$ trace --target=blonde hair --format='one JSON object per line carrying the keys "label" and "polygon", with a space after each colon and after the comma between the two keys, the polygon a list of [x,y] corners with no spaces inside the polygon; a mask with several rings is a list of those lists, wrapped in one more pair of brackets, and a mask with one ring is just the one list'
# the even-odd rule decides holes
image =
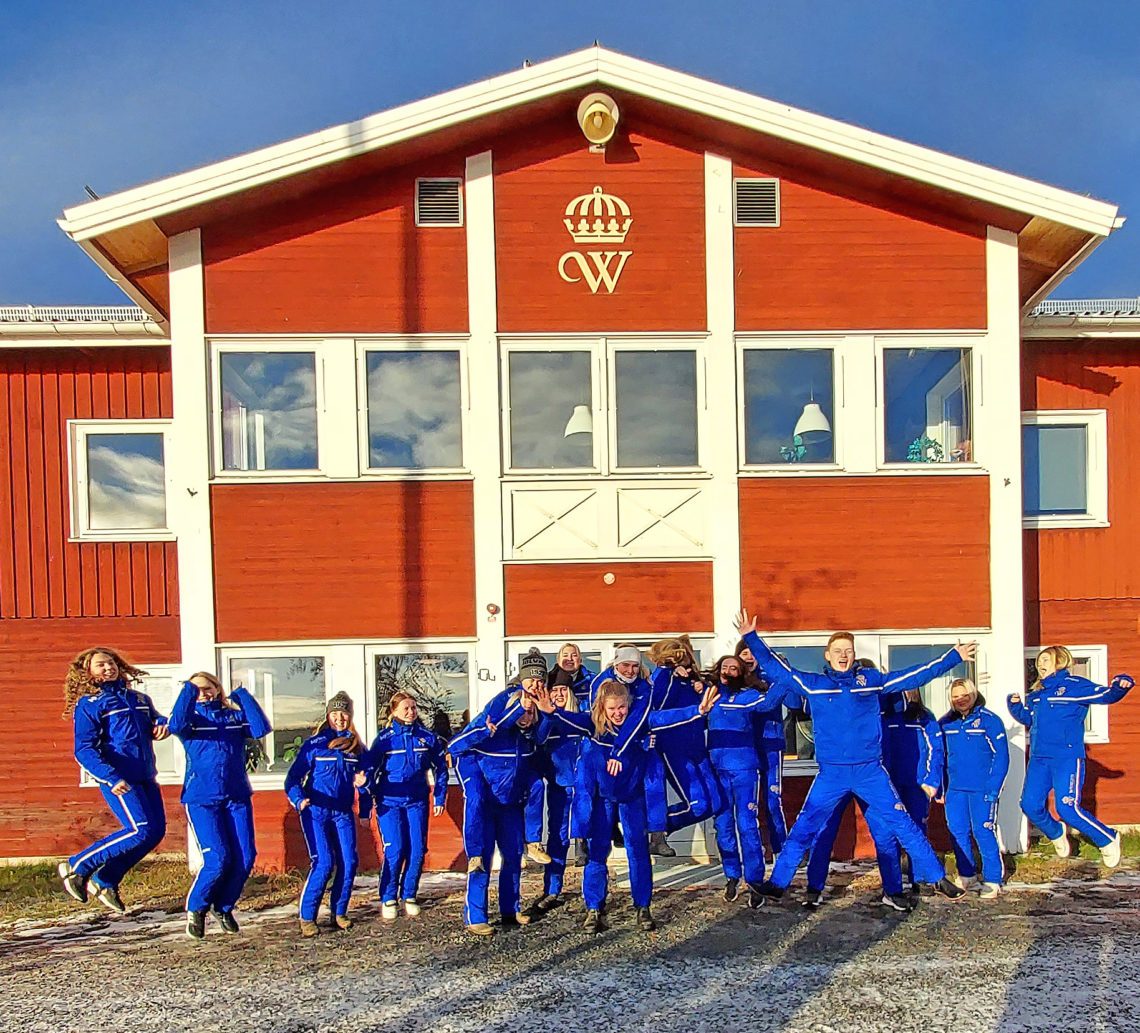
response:
{"label": "blonde hair", "polygon": [[582,660],[582,649],[575,643],[571,642],[567,642],[560,646],[556,654],[556,665],[562,653],[567,649],[574,649],[578,653],[580,665]]}
{"label": "blonde hair", "polygon": [[847,640],[851,642],[854,649],[854,633],[847,631],[837,631],[829,637],[825,650],[830,650],[831,646],[837,641],[842,640]]}
{"label": "blonde hair", "polygon": [[660,640],[652,644],[648,651],[649,658],[656,666],[679,667],[685,667],[696,673],[697,664],[693,648],[688,635],[684,634],[679,636]]}
{"label": "blonde hair", "polygon": [[128,683],[137,682],[147,675],[147,671],[134,667],[113,649],[99,646],[86,649],[76,656],[69,665],[64,682],[65,708],[62,715],[66,717],[72,714],[80,696],[95,695],[100,691],[101,685],[93,681],[90,671],[91,661],[96,654],[103,654],[111,658],[118,666],[120,678]]}
{"label": "blonde hair", "polygon": [[596,696],[591,708],[591,714],[596,734],[601,735],[607,732],[616,732],[616,726],[611,723],[606,715],[605,702],[610,699],[624,700],[628,708],[631,701],[631,697],[628,687],[614,679],[607,679],[598,688]]}
{"label": "blonde hair", "polygon": [[[1074,658],[1070,650],[1061,644],[1042,648],[1035,659],[1044,654],[1049,654],[1053,658],[1055,669],[1060,670],[1068,669],[1072,666]],[[1041,687],[1041,680],[1039,676],[1029,691],[1035,691]]]}
{"label": "blonde hair", "polygon": [[229,699],[228,695],[225,691],[220,679],[211,673],[206,671],[199,671],[191,674],[187,680],[192,683],[195,678],[201,678],[212,684],[219,692],[219,699],[223,707],[237,711],[241,708]]}
{"label": "blonde hair", "polygon": [[395,722],[394,712],[398,705],[405,700],[410,700],[418,706],[418,701],[415,696],[411,693],[401,690],[394,693],[388,702],[387,709],[388,710],[386,723],[389,727]]}
{"label": "blonde hair", "polygon": [[956,687],[961,686],[965,687],[970,693],[975,703],[979,698],[979,693],[976,685],[970,678],[955,678],[950,683],[947,691],[950,696]]}

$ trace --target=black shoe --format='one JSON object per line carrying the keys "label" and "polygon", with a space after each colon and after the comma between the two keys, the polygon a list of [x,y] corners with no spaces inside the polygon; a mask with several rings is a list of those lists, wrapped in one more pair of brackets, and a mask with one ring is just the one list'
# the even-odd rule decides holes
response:
{"label": "black shoe", "polygon": [[784,896],[785,890],[775,885],[768,880],[756,885],[750,885],[750,892],[752,896],[759,896],[765,898],[777,900]]}
{"label": "black shoe", "polygon": [[96,899],[106,907],[115,912],[121,914],[126,913],[127,909],[120,897],[117,888],[111,887],[101,887],[96,884],[93,884],[95,891],[94,895]]}
{"label": "black shoe", "polygon": [[818,909],[822,906],[823,900],[823,891],[820,890],[808,889],[805,894],[802,904],[803,908],[814,909]]}
{"label": "black shoe", "polygon": [[768,895],[765,887],[771,885],[766,882],[761,884],[748,884],[749,893],[748,904],[749,908],[754,909],[760,909],[764,904]]}
{"label": "black shoe", "polygon": [[592,933],[596,933],[602,930],[604,926],[601,920],[600,912],[597,910],[587,910],[586,917],[583,923],[583,929],[588,932]]}
{"label": "black shoe", "polygon": [[586,841],[581,839],[575,841],[575,848],[573,866],[577,868],[583,868],[587,862],[588,858],[588,853]]}
{"label": "black shoe", "polygon": [[186,932],[192,938],[199,940],[203,939],[205,935],[205,930],[206,910],[200,911],[188,911],[186,914],[187,919],[186,926]]}
{"label": "black shoe", "polygon": [[537,900],[532,906],[531,910],[537,913],[542,914],[560,906],[565,903],[565,899],[563,895],[546,894]]}
{"label": "black shoe", "polygon": [[239,926],[232,912],[224,911],[214,908],[212,912],[216,920],[224,932],[230,934],[235,934],[240,931]]}
{"label": "black shoe", "polygon": [[723,892],[723,899],[727,902],[732,902],[738,899],[739,893],[739,884],[740,880],[737,878],[727,878]]}
{"label": "black shoe", "polygon": [[61,861],[56,868],[61,880],[64,891],[70,896],[81,903],[86,903],[88,898],[86,880],[72,871],[68,861]]}
{"label": "black shoe", "polygon": [[936,892],[951,900],[958,900],[966,895],[966,891],[958,886],[947,878],[944,878],[934,886]]}
{"label": "black shoe", "polygon": [[650,833],[649,850],[649,854],[664,857],[676,857],[676,851],[667,842],[665,832]]}
{"label": "black shoe", "polygon": [[890,909],[900,912],[908,913],[913,909],[914,905],[910,897],[900,894],[888,894],[884,893],[881,899],[881,904]]}
{"label": "black shoe", "polygon": [[643,932],[654,931],[656,928],[656,923],[652,916],[648,907],[636,908],[636,924],[638,929]]}

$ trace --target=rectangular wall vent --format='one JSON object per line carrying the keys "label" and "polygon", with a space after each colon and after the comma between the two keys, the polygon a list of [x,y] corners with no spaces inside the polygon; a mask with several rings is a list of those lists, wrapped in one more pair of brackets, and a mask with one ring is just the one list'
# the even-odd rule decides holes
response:
{"label": "rectangular wall vent", "polygon": [[754,227],[780,227],[780,200],[779,179],[748,178],[734,180],[734,225]]}
{"label": "rectangular wall vent", "polygon": [[418,178],[416,182],[415,209],[415,221],[417,226],[450,226],[455,227],[463,225],[463,216],[461,180],[457,178]]}

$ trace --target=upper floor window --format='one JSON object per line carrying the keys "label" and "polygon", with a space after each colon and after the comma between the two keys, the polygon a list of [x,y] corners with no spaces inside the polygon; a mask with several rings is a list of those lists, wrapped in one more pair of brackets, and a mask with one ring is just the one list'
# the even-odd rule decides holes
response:
{"label": "upper floor window", "polygon": [[171,540],[167,510],[168,482],[166,468],[167,443],[170,421],[121,420],[112,421],[69,421],[72,538],[98,541]]}
{"label": "upper floor window", "polygon": [[747,346],[742,349],[740,375],[743,388],[743,466],[786,466],[790,464],[834,464],[836,455],[834,432],[834,351],[829,348],[774,348]]}
{"label": "upper floor window", "polygon": [[1023,412],[1022,420],[1023,503],[1024,525],[1031,527],[1062,527],[1107,526],[1107,419],[1105,410]]}
{"label": "upper floor window", "polygon": [[971,350],[967,348],[927,347],[885,347],[882,353],[883,419],[883,457],[886,464],[936,464],[973,461]]}

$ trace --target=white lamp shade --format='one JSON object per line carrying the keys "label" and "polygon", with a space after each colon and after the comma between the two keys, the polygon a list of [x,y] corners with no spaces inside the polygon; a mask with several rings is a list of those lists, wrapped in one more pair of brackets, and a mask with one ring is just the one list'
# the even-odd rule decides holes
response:
{"label": "white lamp shade", "polygon": [[802,412],[796,423],[793,434],[798,436],[806,443],[821,441],[830,436],[832,432],[830,424],[818,402],[810,401],[804,407]]}
{"label": "white lamp shade", "polygon": [[588,405],[580,404],[574,406],[572,413],[564,429],[564,437],[568,438],[575,434],[592,434],[592,414]]}

